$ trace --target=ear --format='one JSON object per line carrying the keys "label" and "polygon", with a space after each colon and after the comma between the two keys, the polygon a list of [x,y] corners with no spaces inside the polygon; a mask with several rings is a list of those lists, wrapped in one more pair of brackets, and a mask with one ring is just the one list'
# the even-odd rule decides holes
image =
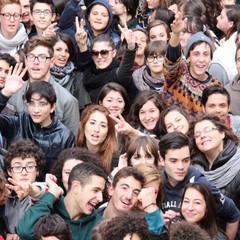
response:
{"label": "ear", "polygon": [[162,158],[160,154],[159,155],[159,165],[164,167],[165,166],[165,162],[163,158]]}
{"label": "ear", "polygon": [[8,175],[12,177],[12,175],[11,170],[7,170]]}
{"label": "ear", "polygon": [[71,191],[75,194],[77,195],[81,190],[82,189],[81,186],[80,182],[79,182],[75,180],[72,182],[71,189]]}
{"label": "ear", "polygon": [[56,14],[54,12],[51,19],[51,22],[55,21],[56,17]]}
{"label": "ear", "polygon": [[55,59],[53,56],[50,60],[50,67],[51,69],[54,65],[54,61]]}
{"label": "ear", "polygon": [[115,57],[117,53],[117,50],[115,48],[113,51],[113,57]]}
{"label": "ear", "polygon": [[54,103],[51,108],[50,112],[53,113],[55,111],[56,107],[56,103]]}
{"label": "ear", "polygon": [[205,106],[202,105],[203,112],[206,113],[206,111]]}
{"label": "ear", "polygon": [[108,188],[108,192],[109,196],[112,196],[114,192],[114,187],[113,189],[112,183]]}
{"label": "ear", "polygon": [[100,105],[102,105],[102,101],[100,99],[98,103]]}
{"label": "ear", "polygon": [[229,21],[231,22],[228,22],[228,25],[229,29],[233,27],[234,26],[234,22],[233,21]]}

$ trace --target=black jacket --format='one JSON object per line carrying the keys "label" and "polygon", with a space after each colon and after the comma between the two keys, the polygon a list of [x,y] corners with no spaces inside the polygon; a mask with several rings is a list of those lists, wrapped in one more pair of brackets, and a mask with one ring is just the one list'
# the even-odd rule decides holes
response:
{"label": "black jacket", "polygon": [[[45,127],[41,127],[40,125],[33,122],[30,116],[27,112],[21,112],[23,113],[18,113],[14,116],[10,116],[0,115],[0,130],[2,134],[7,140],[7,145],[11,144],[13,140],[22,138],[31,140],[37,145],[42,148],[45,155],[46,162],[44,171],[44,174],[50,171],[51,164],[56,159],[60,152],[66,148],[73,147],[74,145],[75,137],[73,133],[63,124],[60,121],[54,113],[52,116],[52,122],[49,126]],[[6,99],[2,98],[2,94],[0,94],[0,111],[3,109],[6,103]]]}

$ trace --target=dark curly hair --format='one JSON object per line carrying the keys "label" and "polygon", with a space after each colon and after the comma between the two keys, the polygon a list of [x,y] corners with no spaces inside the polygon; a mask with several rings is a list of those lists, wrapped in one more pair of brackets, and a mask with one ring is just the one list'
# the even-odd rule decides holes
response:
{"label": "dark curly hair", "polygon": [[92,240],[123,240],[126,235],[131,234],[129,235],[137,234],[140,239],[143,240],[150,240],[150,238],[147,224],[143,214],[140,212],[133,214],[131,212],[124,215],[115,217],[109,220],[104,221],[99,224],[98,226],[93,229]]}
{"label": "dark curly hair", "polygon": [[37,170],[40,171],[42,170],[45,164],[45,161],[44,154],[41,148],[40,148],[31,141],[32,140],[26,139],[20,139],[15,141],[9,146],[8,151],[4,158],[4,164],[5,162],[4,169],[5,167],[5,172],[9,171],[11,168],[11,163],[13,159],[14,158],[19,157],[23,159],[32,157],[35,159],[37,167]]}

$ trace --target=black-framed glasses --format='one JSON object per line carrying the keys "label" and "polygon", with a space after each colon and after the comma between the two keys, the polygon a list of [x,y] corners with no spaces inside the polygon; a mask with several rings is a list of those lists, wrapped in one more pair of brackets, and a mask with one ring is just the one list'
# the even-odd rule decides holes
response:
{"label": "black-framed glasses", "polygon": [[215,130],[219,130],[219,128],[217,127],[208,127],[210,126],[203,128],[203,130],[201,131],[196,131],[194,134],[194,138],[196,139],[200,137],[201,137],[202,133],[207,134]]}
{"label": "black-framed glasses", "polygon": [[5,20],[9,20],[13,17],[14,20],[19,20],[21,16],[21,14],[17,13],[12,14],[8,13],[0,13],[1,17],[2,15]]}
{"label": "black-framed glasses", "polygon": [[48,17],[52,15],[52,11],[48,10],[44,10],[36,9],[32,11],[34,15],[38,15],[39,16],[43,14],[44,14],[44,16]]}
{"label": "black-framed glasses", "polygon": [[24,166],[26,167],[19,166],[15,166],[11,167],[12,172],[15,173],[23,173],[21,172],[25,169],[26,172],[29,173],[35,172],[37,166],[31,165],[29,166]]}
{"label": "black-framed glasses", "polygon": [[32,54],[28,54],[27,56],[26,54],[26,59],[30,62],[34,62],[37,58],[38,62],[45,62],[49,59],[51,59],[51,57],[46,57],[48,56],[42,55],[36,56]]}
{"label": "black-framed glasses", "polygon": [[156,59],[158,62],[163,62],[164,60],[164,56],[160,55],[150,55],[147,57],[147,61],[151,63],[152,62]]}
{"label": "black-framed glasses", "polygon": [[98,51],[92,50],[91,53],[92,57],[98,57],[99,55],[100,54],[102,58],[107,58],[109,56],[109,52],[114,50],[112,49],[110,50],[104,50]]}

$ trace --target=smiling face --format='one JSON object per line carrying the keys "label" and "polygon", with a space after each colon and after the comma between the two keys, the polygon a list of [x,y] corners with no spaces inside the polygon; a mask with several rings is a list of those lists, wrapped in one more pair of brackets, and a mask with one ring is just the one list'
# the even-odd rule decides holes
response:
{"label": "smiling face", "polygon": [[114,209],[118,212],[126,212],[133,208],[136,203],[137,203],[138,199],[138,194],[139,194],[142,187],[141,188],[141,183],[133,177],[131,176],[130,176],[125,178],[121,178],[117,183],[114,189],[111,185],[109,189],[109,194],[111,197],[109,204],[111,204],[113,208]]}
{"label": "smiling face", "polygon": [[206,114],[211,114],[217,116],[224,122],[226,121],[228,115],[229,109],[228,101],[227,96],[223,94],[218,93],[216,94],[211,94],[208,98],[205,106],[203,106],[203,109]]}
{"label": "smiling face", "polygon": [[92,175],[88,182],[83,186],[78,182],[74,184],[72,182],[72,188],[75,194],[75,200],[74,198],[76,211],[83,214],[90,215],[98,204],[103,201],[103,193],[105,186],[105,182],[104,178],[100,177],[101,176]]}
{"label": "smiling face", "polygon": [[206,73],[208,67],[211,61],[211,49],[209,45],[207,43],[203,42],[199,44],[194,48],[194,49],[190,51],[189,62],[190,60],[190,72],[193,77],[199,80],[203,80],[202,81],[206,80],[208,76]]}
{"label": "smiling face", "polygon": [[28,0],[20,0],[22,12],[22,22],[27,23],[31,22],[30,21],[30,1]]}
{"label": "smiling face", "polygon": [[[33,62],[29,61],[25,56],[25,64],[28,70],[28,73],[31,81],[41,80],[46,81],[48,81],[50,77],[50,69],[53,65],[53,58],[51,59],[46,59],[46,61],[44,62],[39,62],[38,58],[37,60],[36,58]],[[40,56],[50,57],[50,55],[48,50],[49,49],[43,46],[38,46],[31,51],[27,53],[27,55]]]}
{"label": "smiling face", "polygon": [[207,120],[203,120],[203,121],[197,123],[194,128],[194,134],[195,142],[197,146],[200,151],[207,155],[209,154],[213,155],[213,154],[217,156],[223,149],[223,140],[225,136],[225,132],[220,132],[215,125],[211,121]]}
{"label": "smiling face", "polygon": [[69,59],[70,55],[68,47],[66,43],[60,40],[60,41],[57,42],[54,46],[54,64],[59,67],[64,67],[67,63]]}
{"label": "smiling face", "polygon": [[152,41],[161,40],[165,42],[166,43],[168,42],[168,38],[166,29],[164,25],[157,25],[159,26],[152,27],[149,32],[149,38],[150,42]]}
{"label": "smiling face", "polygon": [[189,146],[185,146],[179,149],[174,149],[168,150],[165,156],[165,158],[163,162],[164,164],[164,169],[167,175],[169,181],[172,186],[176,186],[179,182],[183,181],[188,172],[188,170],[190,166],[190,153]]}
{"label": "smiling face", "polygon": [[217,28],[219,29],[226,34],[229,28],[231,28],[233,26],[233,22],[228,20],[227,13],[226,15],[227,11],[226,8],[223,8],[220,15],[217,18]]}
{"label": "smiling face", "polygon": [[188,188],[185,193],[184,198],[181,205],[181,212],[184,218],[187,222],[194,223],[200,223],[203,219],[206,213],[207,209],[206,202],[203,196],[200,192],[193,188]]}
{"label": "smiling face", "polygon": [[0,89],[4,88],[5,84],[5,80],[7,75],[9,71],[10,65],[4,60],[0,60]]}
{"label": "smiling face", "polygon": [[119,17],[125,14],[126,14],[127,9],[126,8],[123,3],[119,0],[109,0],[109,2],[112,8],[112,13],[117,16]]}
{"label": "smiling face", "polygon": [[[2,35],[7,39],[12,39],[16,34],[21,20],[20,16],[18,19],[16,19],[12,16],[11,17],[9,20],[6,20],[3,15],[0,15],[0,19],[1,31]],[[21,8],[20,4],[15,4],[15,3],[13,4],[9,4],[3,5],[0,12],[1,14],[5,14],[7,13],[13,15],[16,14],[21,14]]]}
{"label": "smiling face", "polygon": [[51,105],[45,98],[41,97],[38,93],[33,93],[35,94],[32,94],[31,100],[32,101],[28,102],[28,111],[30,115],[33,122],[40,125],[41,127],[45,127],[50,125],[52,121],[51,117],[51,113],[55,110],[56,104]]}
{"label": "smiling face", "polygon": [[160,112],[159,110],[153,102],[154,101],[149,100],[143,105],[139,112],[139,119],[144,128],[148,130],[152,130],[154,129],[156,125],[159,120],[160,116]]}
{"label": "smiling face", "polygon": [[101,147],[100,146],[106,138],[108,133],[108,121],[106,117],[102,112],[96,111],[90,115],[88,120],[85,126],[85,132],[86,142],[88,149],[97,148]]}
{"label": "smiling face", "polygon": [[182,115],[179,111],[175,110],[174,110],[172,111],[171,111],[165,116],[164,121],[165,126],[168,133],[176,131],[181,132],[184,134],[186,134],[189,130],[189,125],[188,121],[185,116]]}
{"label": "smiling face", "polygon": [[82,163],[82,160],[74,159],[68,159],[64,164],[62,170],[62,182],[64,187],[67,192],[68,190],[68,183],[69,175],[73,167],[80,163]]}
{"label": "smiling face", "polygon": [[[49,25],[51,25],[54,20],[55,20],[56,14],[52,12],[50,5],[49,5],[45,3],[38,2],[36,3],[35,3],[32,11],[31,18],[31,19],[37,30],[37,32],[39,32],[41,33],[47,29]],[[37,14],[36,11],[40,11],[38,10],[47,12],[49,13],[45,14],[42,12],[41,14]]]}
{"label": "smiling face", "polygon": [[125,102],[120,92],[112,90],[103,98],[103,99],[101,103],[104,106],[109,110],[109,112],[115,116],[118,116],[120,113],[121,115],[124,110],[125,104]]}
{"label": "smiling face", "polygon": [[130,160],[132,166],[135,166],[142,163],[145,164],[154,164],[155,160],[153,155],[148,151],[149,152],[145,152],[142,147],[139,150],[134,153]]}
{"label": "smiling face", "polygon": [[98,56],[92,55],[92,57],[97,69],[104,69],[106,68],[112,63],[113,59],[116,55],[116,49],[114,49],[107,43],[109,42],[95,42],[93,46],[92,51],[99,52],[102,50],[107,50],[108,52],[109,53],[103,56],[99,53]]}
{"label": "smiling face", "polygon": [[88,19],[92,30],[95,36],[99,35],[99,34],[103,33],[108,24],[109,20],[109,13],[107,9],[107,8],[100,4],[95,4],[91,9],[89,14],[89,18]]}
{"label": "smiling face", "polygon": [[[21,173],[15,173],[13,169],[8,169],[8,174],[11,178],[17,182],[28,183],[33,183],[36,179],[39,173],[37,169],[38,168],[34,168],[33,172],[28,173],[26,170],[27,169],[23,169]],[[23,159],[20,157],[16,157],[12,159],[11,163],[11,167],[25,167],[30,166],[35,167],[37,166],[36,161],[34,157],[28,157]]]}
{"label": "smiling face", "polygon": [[138,48],[136,52],[137,57],[138,55],[140,56],[144,56],[144,51],[147,45],[147,37],[145,33],[141,31],[135,31],[133,32],[135,39],[135,40],[138,46]]}

